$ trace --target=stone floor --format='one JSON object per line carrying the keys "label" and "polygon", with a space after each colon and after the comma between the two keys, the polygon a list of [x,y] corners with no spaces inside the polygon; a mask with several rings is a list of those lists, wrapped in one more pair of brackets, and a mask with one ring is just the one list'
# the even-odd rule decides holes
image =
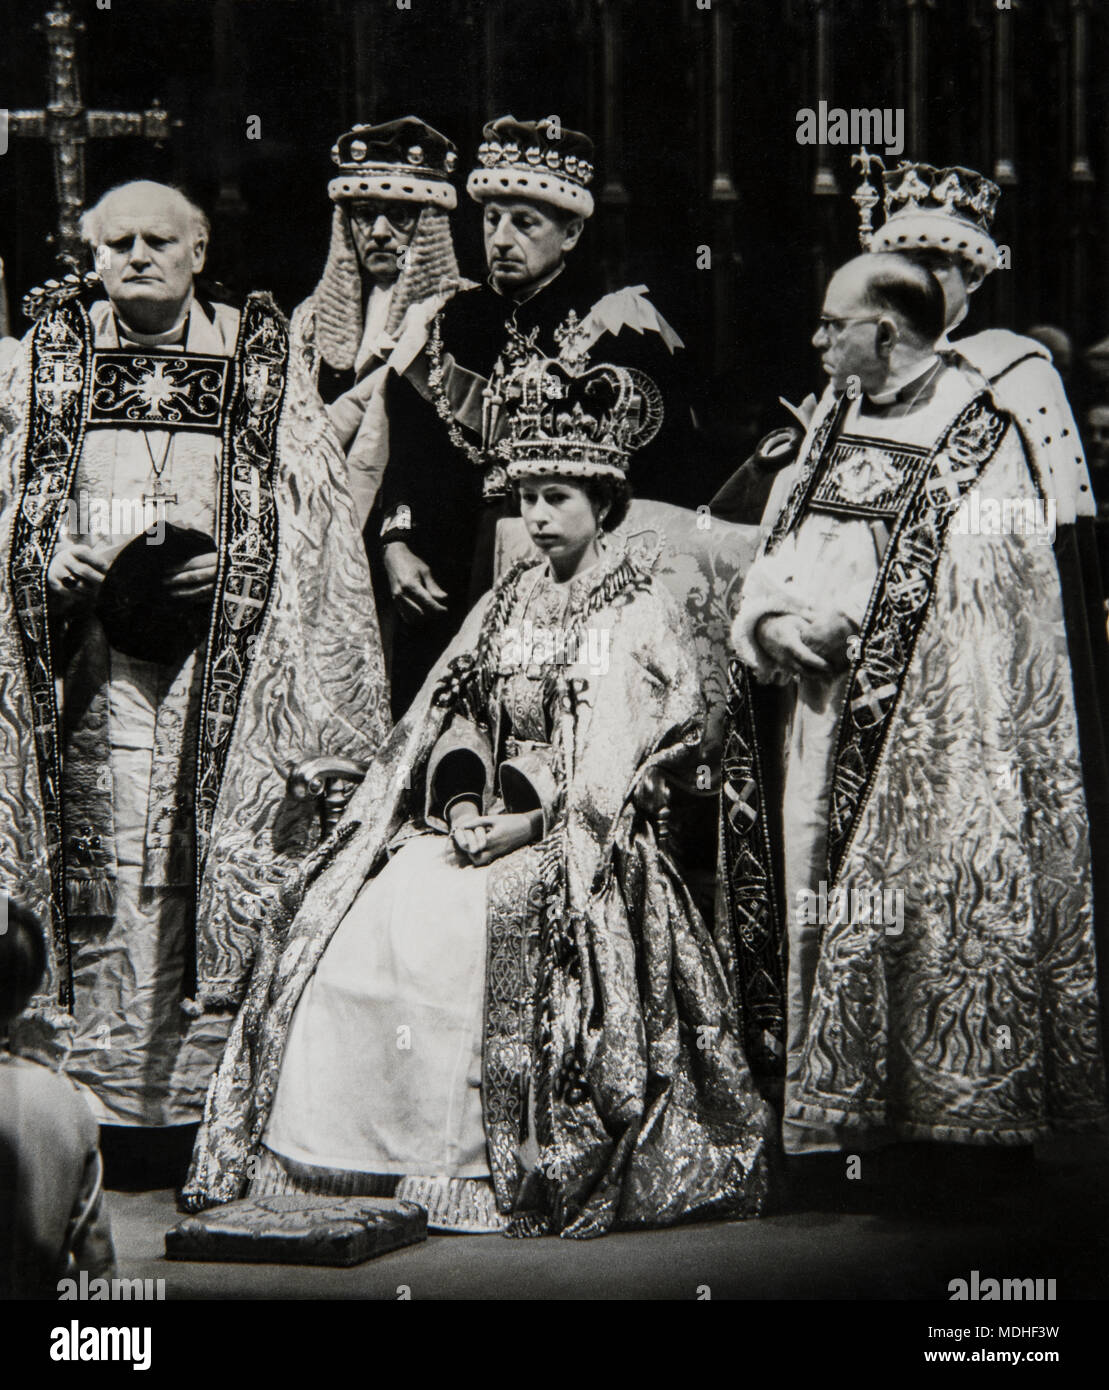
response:
{"label": "stone floor", "polygon": [[951,1174],[943,1153],[918,1155],[913,1164],[869,1181],[876,1165],[865,1159],[862,1179],[849,1183],[837,1165],[796,1177],[774,1213],[757,1221],[615,1235],[587,1243],[555,1240],[507,1241],[500,1237],[431,1236],[426,1242],[349,1269],[179,1262],[164,1259],[164,1232],[179,1219],[170,1190],[109,1192],[121,1276],[166,1279],[166,1299],[395,1299],[407,1293],[412,1299],[583,1299],[705,1298],[765,1299],[948,1299],[948,1282],[978,1270],[982,1277],[1056,1279],[1058,1300],[1105,1298],[1109,1291],[1109,1140],[1063,1142],[1038,1151],[1035,1165],[1018,1166],[1010,1176]]}

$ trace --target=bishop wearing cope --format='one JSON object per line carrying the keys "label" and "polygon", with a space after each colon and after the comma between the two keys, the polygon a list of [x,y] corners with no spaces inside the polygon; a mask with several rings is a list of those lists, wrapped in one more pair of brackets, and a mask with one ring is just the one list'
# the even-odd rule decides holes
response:
{"label": "bishop wearing cope", "polygon": [[[307,807],[285,801],[286,766],[319,746],[362,758],[372,753],[385,728],[385,691],[369,578],[342,458],[315,388],[289,353],[287,325],[267,295],[251,294],[241,309],[204,299],[196,282],[209,246],[207,217],[181,193],[158,183],[132,183],[111,190],[83,219],[108,298],[94,298],[88,276],[31,296],[35,324],[0,376],[0,411],[9,425],[0,440],[0,689],[0,886],[51,925],[48,983],[20,1024],[86,1091],[102,1124],[172,1127],[195,1121],[275,893],[319,834]],[[112,519],[86,535],[83,517]]]}

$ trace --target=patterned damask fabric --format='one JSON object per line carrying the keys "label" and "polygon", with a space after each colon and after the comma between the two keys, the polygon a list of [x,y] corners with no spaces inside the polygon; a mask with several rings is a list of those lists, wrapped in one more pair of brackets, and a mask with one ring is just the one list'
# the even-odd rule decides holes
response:
{"label": "patterned damask fabric", "polygon": [[[543,843],[495,862],[487,900],[488,958],[483,1106],[498,1209],[513,1218],[511,1233],[593,1236],[612,1228],[757,1214],[765,1194],[770,1114],[755,1092],[743,1055],[736,1011],[716,944],[634,803],[636,789],[650,770],[688,760],[699,735],[699,682],[682,614],[666,589],[617,552],[592,582],[590,621],[611,626],[611,663],[601,679],[561,691],[552,708],[551,744],[561,751],[565,811]],[[293,1010],[331,938],[401,827],[421,813],[427,762],[452,711],[432,702],[437,687],[468,700],[485,698],[464,672],[481,666],[494,620],[519,621],[535,569],[518,567],[477,607],[366,775],[332,841],[321,847],[301,876],[307,895],[290,889],[263,937],[250,986],[210,1094],[184,1200],[194,1209],[240,1196],[265,1132]],[[486,723],[499,747],[500,695],[472,714]]]}
{"label": "patterned damask fabric", "polygon": [[[1088,827],[1058,573],[1050,546],[1011,536],[982,537],[948,534],[932,607],[920,633],[877,768],[844,854],[837,881],[847,892],[898,892],[904,903],[904,928],[898,935],[851,922],[828,926],[821,945],[800,1085],[788,1108],[797,1120],[865,1128],[887,1126],[905,1137],[985,1143],[1026,1143],[1059,1129],[1087,1127],[1104,1119],[1104,1069],[1099,1033]],[[1012,430],[982,482],[983,497],[1033,496],[1028,470]]]}
{"label": "patterned damask fabric", "polygon": [[387,685],[366,558],[349,491],[346,468],[309,371],[293,342],[285,403],[278,426],[275,492],[279,537],[276,582],[263,627],[258,634],[211,827],[205,877],[199,897],[198,1002],[217,1009],[235,1007],[242,997],[257,935],[275,901],[275,893],[318,839],[317,819],[308,803],[291,803],[284,790],[288,767],[319,750],[363,760],[372,757],[384,741],[390,725]]}
{"label": "patterned damask fabric", "polygon": [[[789,1032],[802,1040],[787,1076],[785,1116],[790,1132],[868,1130],[874,1135],[1005,1144],[1026,1143],[1057,1128],[1088,1127],[1104,1119],[1104,1081],[1095,975],[1089,839],[1058,571],[1050,545],[1038,536],[965,535],[949,519],[973,488],[981,499],[1033,500],[1039,495],[1025,440],[979,381],[967,381],[959,410],[892,526],[838,705],[835,755],[820,787],[815,776],[804,794],[823,799],[828,832],[825,888],[846,902],[904,907],[901,930],[888,931],[853,910],[814,931],[815,982]],[[734,929],[749,1054],[757,1068],[780,1072],[785,1040],[783,965],[787,914],[799,905],[777,900],[774,872],[783,830],[773,820],[783,794],[769,782],[782,767],[781,713],[776,718],[750,671],[738,667],[725,756],[722,828],[724,897]],[[828,393],[814,417],[801,461],[780,484],[767,549],[773,552],[809,509],[822,505],[820,461],[846,406]],[[775,611],[760,559],[745,592],[737,631],[751,632],[767,588],[765,611]],[[748,641],[743,658],[762,681],[776,674]],[[771,1047],[760,1057],[760,1032]]]}
{"label": "patterned damask fabric", "polygon": [[[41,788],[34,736],[35,713],[24,671],[23,652],[8,571],[23,485],[23,466],[30,393],[30,365],[29,334],[7,359],[0,383],[0,561],[4,567],[0,585],[0,887],[25,902],[43,923],[51,923],[53,894],[51,847],[60,855],[60,829],[49,822]],[[49,1035],[59,1011],[53,1002],[58,992],[60,970],[51,951],[41,1003]],[[50,718],[45,708],[40,717]]]}
{"label": "patterned damask fabric", "polygon": [[[233,725],[220,751],[219,797],[206,804],[207,853],[199,886],[197,955],[199,1008],[225,1016],[241,999],[258,936],[285,883],[319,835],[311,808],[286,798],[287,767],[317,748],[366,759],[376,751],[389,727],[387,693],[368,568],[347,485],[346,468],[303,358],[296,350],[288,357],[271,480],[276,550],[264,613],[242,656]],[[30,703],[9,585],[0,583],[0,884],[50,921],[51,886],[47,834],[32,735],[36,719]],[[7,567],[21,486],[29,391],[29,343],[25,340],[0,383],[0,549]],[[222,507],[266,508],[267,491],[249,486],[258,441],[246,430],[228,444],[227,468],[237,470]],[[51,1028],[56,1021],[57,969],[35,1008]],[[248,369],[243,391],[258,401],[268,390],[263,367]],[[232,578],[251,557],[235,553],[221,566],[220,581]],[[241,592],[223,594],[218,607],[236,620]],[[225,676],[209,668],[206,687],[238,674],[230,657]],[[223,517],[219,537],[230,548],[238,533]]]}
{"label": "patterned damask fabric", "polygon": [[[713,788],[717,787],[728,695],[728,666],[731,653],[729,634],[743,582],[759,543],[759,528],[719,520],[696,511],[652,500],[634,498],[624,521],[613,534],[648,560],[657,579],[667,588],[682,608],[706,706],[705,729],[696,766],[708,768]],[[498,577],[507,571],[514,560],[534,552],[522,520],[514,517],[498,522],[495,566]],[[706,790],[703,776],[697,790]]]}

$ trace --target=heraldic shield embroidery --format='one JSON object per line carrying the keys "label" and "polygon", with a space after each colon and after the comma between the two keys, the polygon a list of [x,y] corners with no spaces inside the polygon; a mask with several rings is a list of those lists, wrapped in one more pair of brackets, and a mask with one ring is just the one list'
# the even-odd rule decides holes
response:
{"label": "heraldic shield embroidery", "polygon": [[273,586],[278,554],[278,520],[273,488],[277,429],[286,386],[289,343],[287,328],[268,296],[252,295],[244,307],[237,356],[239,376],[227,416],[219,514],[219,564],[204,679],[196,799],[198,892],[222,777],[256,636],[260,633]]}
{"label": "heraldic shield embroidery", "polygon": [[[244,305],[234,359],[173,356],[160,363],[147,354],[92,353],[92,322],[79,297],[59,295],[37,321],[31,339],[31,396],[21,495],[13,529],[8,576],[17,617],[24,669],[34,711],[34,738],[50,872],[52,937],[59,968],[58,1002],[67,1009],[73,1001],[66,910],[66,849],[63,837],[59,719],[46,599],[46,576],[72,489],[88,425],[220,429],[222,436],[217,546],[219,563],[206,652],[197,758],[198,885],[235,719],[272,590],[278,556],[278,527],[273,485],[277,431],[287,380],[288,332],[279,312],[268,295],[254,294]],[[79,834],[70,850],[82,849]]]}
{"label": "heraldic shield embroidery", "polygon": [[[830,812],[827,881],[833,885],[880,755],[885,732],[903,685],[916,640],[930,605],[937,568],[950,519],[999,447],[1008,422],[982,395],[967,404],[931,454],[903,455],[908,474],[891,487],[876,487],[871,504],[888,505],[889,495],[900,495],[900,504],[855,650],[837,742]],[[758,734],[768,696],[738,663],[733,663],[722,781],[721,845],[722,887],[734,926],[738,984],[743,1003],[747,1046],[755,1068],[765,1074],[782,1072],[785,1054],[785,920],[777,893],[766,817],[771,803],[758,753]],[[830,411],[814,439],[809,460],[767,540],[769,554],[810,509],[865,512],[858,499],[828,498],[826,476],[835,452],[829,446],[840,411]]]}

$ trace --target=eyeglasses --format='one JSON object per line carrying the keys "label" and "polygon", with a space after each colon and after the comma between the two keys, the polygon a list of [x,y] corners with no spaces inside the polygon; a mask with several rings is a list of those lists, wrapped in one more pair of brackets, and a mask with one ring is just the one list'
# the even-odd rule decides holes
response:
{"label": "eyeglasses", "polygon": [[352,204],[350,208],[351,219],[371,228],[382,215],[396,231],[405,232],[410,230],[418,220],[421,209],[415,206],[398,202],[382,202],[361,201]]}
{"label": "eyeglasses", "polygon": [[844,332],[847,326],[852,323],[871,322],[876,322],[883,317],[881,313],[870,315],[844,316],[838,317],[823,315],[818,320],[818,331],[827,331],[829,335],[837,337]]}

